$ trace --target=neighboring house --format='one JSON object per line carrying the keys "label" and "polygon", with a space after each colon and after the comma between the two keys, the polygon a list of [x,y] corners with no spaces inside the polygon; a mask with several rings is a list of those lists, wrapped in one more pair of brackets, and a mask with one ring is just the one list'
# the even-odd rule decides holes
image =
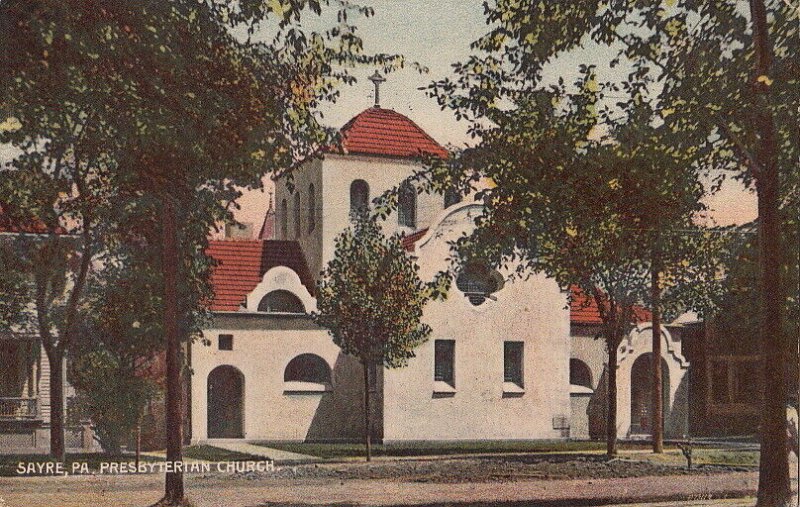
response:
{"label": "neighboring house", "polygon": [[[50,431],[50,366],[38,334],[16,328],[0,332],[0,454],[23,453],[49,453]],[[0,241],[12,241],[24,236],[34,238],[52,233],[42,223],[21,227],[11,223],[0,204]],[[87,426],[67,429],[65,437],[66,447],[70,449],[90,449],[94,447],[91,429]],[[65,401],[74,395],[74,390],[66,380],[66,366],[64,370]],[[54,234],[63,234],[63,230],[56,230]]]}
{"label": "neighboring house", "polygon": [[[758,349],[758,339],[742,335],[743,330],[713,319],[707,322],[688,319],[684,326],[687,356],[692,362],[690,399],[691,415],[691,435],[696,436],[751,436],[757,433],[760,420],[759,405],[762,398],[758,387],[760,357]],[[796,386],[795,382],[789,381],[792,388]]]}
{"label": "neighboring house", "polygon": [[[363,376],[360,362],[342,353],[325,330],[316,326],[307,315],[315,309],[314,288],[319,273],[333,256],[335,237],[349,225],[351,214],[367,206],[373,198],[398,185],[422,167],[421,156],[446,157],[448,152],[411,120],[394,111],[376,106],[359,114],[344,126],[338,143],[292,169],[291,191],[284,176],[276,179],[275,214],[267,217],[258,240],[213,241],[208,252],[218,261],[214,276],[213,322],[204,332],[205,344],[192,344],[191,441],[200,442],[221,438],[274,441],[355,441],[363,436]],[[447,299],[428,303],[422,318],[434,331],[406,368],[370,372],[375,388],[373,410],[375,437],[385,442],[419,440],[551,439],[603,437],[605,351],[603,341],[595,338],[600,323],[596,308],[580,303],[580,294],[571,299],[550,279],[539,274],[520,281],[476,262],[458,275]],[[386,232],[405,232],[405,248],[414,256],[425,281],[448,266],[449,242],[470,231],[483,208],[479,203],[424,193],[402,186],[397,210],[384,223]],[[650,346],[649,315],[642,310],[642,322],[620,347],[618,435],[624,439],[648,434]],[[662,360],[665,365],[665,417],[668,437],[686,433],[686,360],[682,353],[680,329],[665,326]]]}

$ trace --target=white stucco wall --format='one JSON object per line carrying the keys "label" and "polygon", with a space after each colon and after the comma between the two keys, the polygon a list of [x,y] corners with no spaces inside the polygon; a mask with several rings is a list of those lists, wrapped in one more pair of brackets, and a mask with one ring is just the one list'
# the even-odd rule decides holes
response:
{"label": "white stucco wall", "polygon": [[[417,355],[406,368],[386,371],[384,387],[385,406],[384,441],[423,440],[533,439],[562,438],[562,431],[554,428],[553,417],[570,417],[568,363],[570,350],[569,329],[569,312],[565,307],[566,299],[553,281],[540,276],[534,276],[527,280],[508,282],[495,295],[497,301],[489,300],[474,307],[454,285],[446,302],[430,302],[424,313],[424,321],[434,329],[430,340],[417,349]],[[481,206],[474,204],[453,206],[416,246],[423,280],[429,280],[440,270],[445,268],[450,254],[448,242],[472,227],[472,219],[481,212]],[[437,338],[455,340],[455,392],[449,397],[434,397],[434,342]],[[524,341],[524,394],[504,397],[503,361],[503,341]]]}
{"label": "white stucco wall", "polygon": [[[340,440],[357,439],[362,433],[363,417],[358,409],[363,395],[360,383],[361,367],[357,362],[341,353],[323,329],[300,329],[303,321],[267,317],[255,318],[244,316],[229,316],[223,319],[226,327],[215,327],[204,331],[204,337],[211,341],[211,345],[194,344],[192,352],[193,375],[192,388],[192,441],[197,442],[207,440],[207,379],[212,370],[221,365],[235,366],[244,376],[244,438],[250,440]],[[323,358],[332,369],[332,388],[331,392],[287,393],[283,375],[287,364],[294,358],[303,353],[313,353]],[[235,348],[231,351],[218,350],[218,334],[233,334]]]}
{"label": "white stucco wall", "polygon": [[[262,282],[248,295],[248,311],[215,314],[213,324],[202,333],[210,345],[192,344],[192,442],[208,440],[208,376],[215,368],[226,365],[235,367],[244,377],[244,440],[322,441],[355,440],[363,434],[363,417],[361,409],[363,396],[363,370],[357,361],[341,353],[327,332],[313,324],[306,315],[266,314],[255,312],[261,297],[273,290],[288,290],[298,296],[307,311],[315,311],[315,301],[301,283],[296,273],[287,267],[278,266],[265,273]],[[331,383],[325,390],[283,381],[285,369],[292,359],[308,352],[323,358],[331,371]],[[219,350],[219,334],[233,335],[233,350]]]}
{"label": "white stucco wall", "polygon": [[[335,237],[350,224],[349,212],[350,206],[350,184],[358,178],[366,181],[369,186],[370,201],[396,186],[423,166],[410,160],[357,156],[326,155],[323,165],[324,206],[325,206],[322,246],[323,263],[329,261],[333,255]],[[443,209],[443,196],[434,194],[422,194],[417,196],[417,225],[414,229],[398,226],[397,212],[392,213],[386,220],[384,231],[389,234],[399,231],[411,233],[429,226],[432,221]]]}

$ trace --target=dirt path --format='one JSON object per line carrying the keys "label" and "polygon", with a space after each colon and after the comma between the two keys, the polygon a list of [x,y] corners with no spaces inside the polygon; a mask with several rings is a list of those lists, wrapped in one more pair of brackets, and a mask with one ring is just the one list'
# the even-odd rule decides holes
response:
{"label": "dirt path", "polygon": [[[574,507],[609,504],[621,499],[641,502],[657,500],[718,498],[722,494],[743,496],[755,492],[758,475],[752,471],[706,475],[616,478],[610,479],[526,480],[510,482],[455,483],[448,484],[355,479],[297,479],[269,478],[249,479],[244,476],[187,476],[187,492],[196,507],[232,507],[326,505],[360,505],[383,506],[410,505],[450,505],[469,506],[488,505],[560,507]],[[136,476],[92,476],[0,478],[0,507],[145,507],[159,499],[163,485],[163,477],[156,475]]]}

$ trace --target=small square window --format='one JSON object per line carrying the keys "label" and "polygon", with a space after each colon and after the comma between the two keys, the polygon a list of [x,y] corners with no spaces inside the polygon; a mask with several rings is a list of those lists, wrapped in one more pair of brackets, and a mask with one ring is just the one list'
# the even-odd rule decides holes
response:
{"label": "small square window", "polygon": [[454,375],[454,360],[455,342],[452,340],[436,340],[434,346],[435,350],[434,381],[439,382],[443,382],[455,388]]}
{"label": "small square window", "polygon": [[520,387],[524,387],[523,380],[523,360],[524,342],[510,341],[504,342],[504,382],[513,383]]}
{"label": "small square window", "polygon": [[219,337],[218,346],[219,350],[233,351],[233,335],[227,334],[220,334]]}

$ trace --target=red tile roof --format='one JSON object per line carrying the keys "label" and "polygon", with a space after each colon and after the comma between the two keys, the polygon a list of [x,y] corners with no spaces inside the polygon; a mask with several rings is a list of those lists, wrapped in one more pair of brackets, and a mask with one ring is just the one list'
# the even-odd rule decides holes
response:
{"label": "red tile roof", "polygon": [[0,233],[40,234],[49,234],[51,233],[61,235],[66,234],[66,230],[60,226],[53,228],[49,227],[45,222],[37,218],[34,218],[25,222],[21,222],[14,219],[4,210],[4,205],[0,202]]}
{"label": "red tile roof", "polygon": [[[582,324],[597,325],[602,324],[602,322],[597,304],[593,297],[586,295],[579,287],[571,286],[570,313],[570,319],[572,324]],[[635,306],[634,311],[638,323],[650,321],[652,317],[651,312],[647,309],[640,306]]]}
{"label": "red tile roof", "polygon": [[408,235],[403,237],[402,242],[403,247],[407,251],[413,251],[415,243],[420,239],[428,232],[429,228],[424,228]]}
{"label": "red tile roof", "polygon": [[373,155],[398,158],[416,158],[427,155],[444,158],[448,157],[448,151],[411,120],[405,116],[392,110],[378,107],[372,107],[359,114],[349,121],[340,131],[341,139],[338,145],[330,149],[330,151],[345,154],[354,154]]}
{"label": "red tile roof", "polygon": [[285,266],[294,270],[299,276],[304,286],[313,294],[314,290],[314,282],[299,244],[295,241],[259,240],[228,241],[211,241],[207,252],[217,263],[212,273],[211,280],[215,295],[210,308],[213,311],[237,311],[248,295],[262,280],[264,274],[270,269],[277,266]]}

